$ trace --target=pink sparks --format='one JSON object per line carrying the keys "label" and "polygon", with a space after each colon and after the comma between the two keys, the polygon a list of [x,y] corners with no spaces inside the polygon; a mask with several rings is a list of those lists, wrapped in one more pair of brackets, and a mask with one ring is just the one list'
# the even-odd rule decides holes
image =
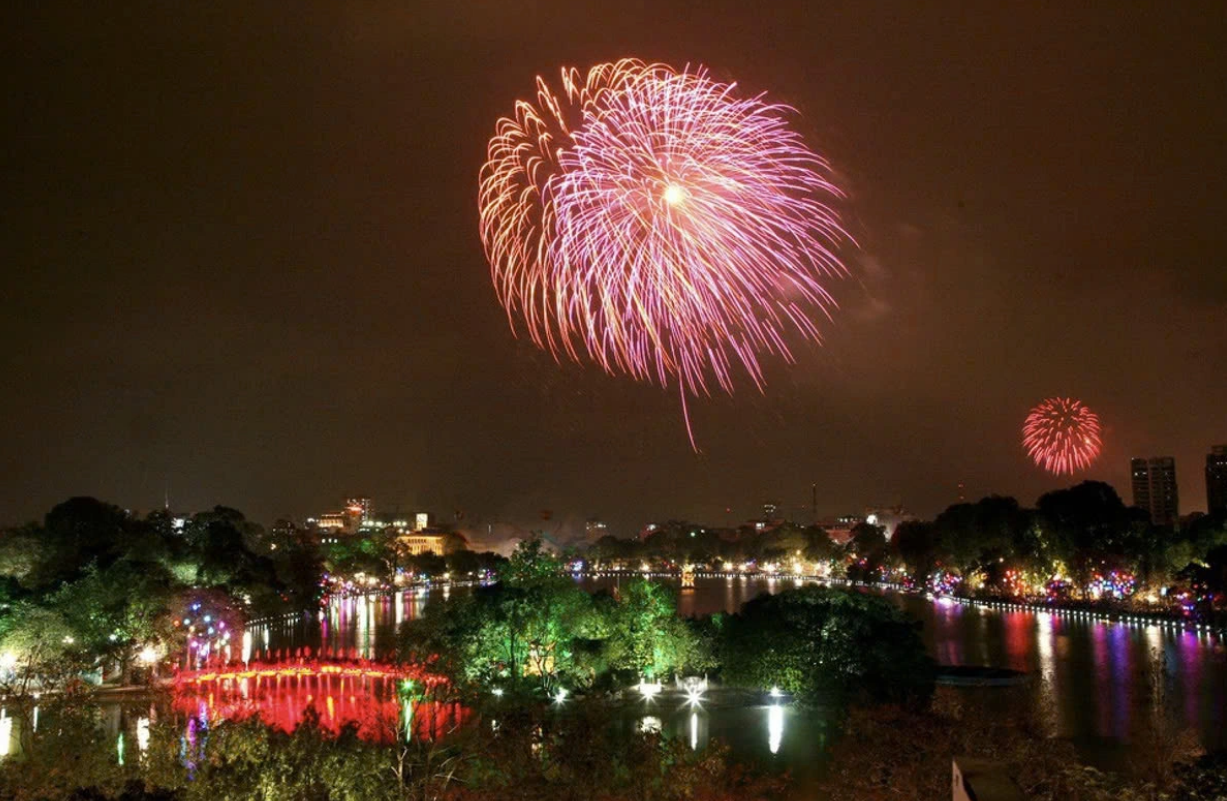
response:
{"label": "pink sparks", "polygon": [[743,370],[760,392],[765,384],[759,358],[768,354],[792,362],[786,335],[820,341],[816,318],[829,318],[836,304],[823,282],[846,274],[837,252],[849,239],[830,203],[844,196],[828,179],[829,167],[787,126],[788,107],[737,95],[735,85],[714,82],[703,68],[689,71],[629,59],[592,68],[584,77],[575,69],[563,70],[561,95],[538,78],[536,103],[518,102],[514,117],[499,120],[480,179],[480,229],[496,291],[514,331],[521,324],[538,346],[578,361],[582,354],[608,372],[667,386],[675,378],[685,407],[686,395],[709,394],[712,382],[731,394],[734,371]]}

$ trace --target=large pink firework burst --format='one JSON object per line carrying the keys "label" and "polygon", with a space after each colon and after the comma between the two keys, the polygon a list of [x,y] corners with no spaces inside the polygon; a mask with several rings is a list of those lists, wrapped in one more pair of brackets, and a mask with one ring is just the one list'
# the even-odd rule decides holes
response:
{"label": "large pink firework burst", "polygon": [[1087,468],[1099,455],[1101,448],[1101,428],[1098,416],[1078,399],[1054,397],[1046,399],[1030,411],[1023,425],[1023,445],[1036,464],[1057,475],[1070,474]]}
{"label": "large pink firework burst", "polygon": [[514,331],[521,322],[536,345],[579,361],[584,355],[608,372],[679,387],[684,411],[687,394],[709,394],[712,382],[730,394],[738,367],[761,392],[764,385],[760,357],[773,354],[791,362],[789,334],[820,342],[816,319],[829,316],[836,304],[822,282],[846,274],[837,252],[848,239],[831,204],[843,196],[829,178],[829,166],[787,125],[790,108],[737,94],[735,85],[712,80],[705,69],[684,70],[629,59],[580,71],[563,69],[560,94],[538,77],[536,103],[517,102],[514,118],[500,119],[480,177],[480,229],[495,288]]}

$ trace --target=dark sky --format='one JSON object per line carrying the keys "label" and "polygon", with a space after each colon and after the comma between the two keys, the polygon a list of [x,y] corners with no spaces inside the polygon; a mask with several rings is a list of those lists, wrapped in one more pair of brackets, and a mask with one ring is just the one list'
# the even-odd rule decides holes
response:
{"label": "dark sky", "polygon": [[[1227,436],[1227,21],[1222,3],[991,4],[766,2],[514,2],[509,1],[311,5],[296,3],[10,3],[2,13],[3,69],[3,398],[0,408],[0,522],[21,522],[73,494],[91,494],[138,509],[160,505],[166,483],[179,510],[228,503],[261,520],[322,511],[350,492],[368,492],[378,505],[466,510],[467,520],[533,522],[544,508],[559,522],[598,514],[627,531],[652,518],[744,519],[764,499],[805,507],[815,481],[823,514],[898,502],[927,515],[954,501],[961,480],[970,496],[1004,492],[1031,504],[1041,492],[1069,483],[1040,474],[1020,450],[1018,429],[1029,406],[1048,394],[1077,395],[1099,412],[1106,426],[1104,455],[1087,476],[1113,482],[1126,499],[1130,455],[1175,455],[1184,511],[1204,508],[1203,454]],[[675,64],[706,63],[715,75],[794,106],[807,142],[830,157],[850,195],[846,220],[862,244],[825,347],[803,349],[795,366],[771,365],[768,388],[691,404],[701,456],[690,451],[675,393],[552,359],[511,336],[490,284],[476,228],[476,179],[495,120],[532,92],[534,76],[631,55]]]}

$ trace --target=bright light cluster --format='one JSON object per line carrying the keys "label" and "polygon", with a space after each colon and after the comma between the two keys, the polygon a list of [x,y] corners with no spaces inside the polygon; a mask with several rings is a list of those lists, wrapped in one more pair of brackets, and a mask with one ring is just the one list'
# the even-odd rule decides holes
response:
{"label": "bright light cluster", "polygon": [[962,576],[946,571],[940,570],[935,572],[928,578],[928,588],[934,594],[940,596],[953,596],[963,581]]}
{"label": "bright light cluster", "polygon": [[669,66],[627,59],[588,70],[563,69],[560,93],[538,77],[536,103],[518,101],[513,117],[499,120],[480,178],[480,230],[495,288],[514,330],[521,324],[537,346],[580,362],[582,353],[606,371],[668,386],[675,381],[682,396],[710,393],[712,382],[731,394],[735,369],[743,370],[760,391],[764,385],[760,357],[770,353],[791,362],[788,335],[819,342],[818,317],[828,317],[836,304],[823,282],[846,273],[837,253],[848,239],[831,204],[843,195],[829,179],[829,166],[788,126],[788,107],[737,94],[736,85],[714,81],[703,67],[678,71]]}
{"label": "bright light cluster", "polygon": [[1136,589],[1137,583],[1136,578],[1132,573],[1117,571],[1111,571],[1106,574],[1095,573],[1085,592],[1095,599],[1105,598],[1123,599],[1132,596]]}
{"label": "bright light cluster", "polygon": [[1101,448],[1101,428],[1098,416],[1080,401],[1070,398],[1047,398],[1029,412],[1023,427],[1023,446],[1037,465],[1057,475],[1070,474],[1087,468],[1099,455]]}

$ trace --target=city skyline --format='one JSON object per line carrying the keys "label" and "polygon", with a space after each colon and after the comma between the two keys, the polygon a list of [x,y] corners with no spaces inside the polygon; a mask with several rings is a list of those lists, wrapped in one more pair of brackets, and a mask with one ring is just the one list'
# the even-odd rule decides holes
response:
{"label": "city skyline", "polygon": [[[1202,52],[1221,16],[1192,10],[986,10],[973,21],[918,8],[854,14],[792,2],[754,10],[714,3],[698,18],[687,8],[662,8],[648,27],[635,9],[585,10],[547,2],[528,15],[495,8],[475,18],[439,8],[413,13],[394,5],[238,16],[207,9],[150,9],[137,27],[97,9],[34,8],[7,26],[16,123],[3,133],[12,209],[0,222],[14,274],[3,323],[10,391],[0,407],[0,466],[11,479],[0,522],[22,523],[69,496],[87,494],[141,508],[159,507],[168,486],[175,505],[195,510],[225,503],[263,521],[305,512],[345,487],[495,519],[532,521],[543,508],[625,525],[667,513],[707,521],[770,496],[806,508],[817,483],[819,509],[833,513],[898,502],[927,517],[964,496],[1011,495],[1028,505],[1044,492],[1088,479],[1108,481],[1128,503],[1131,457],[1174,456],[1184,512],[1203,509],[1205,452],[1226,439],[1221,402],[1227,284],[1222,278],[1226,112],[1220,54]],[[704,63],[716,78],[797,108],[796,130],[828,159],[848,195],[844,218],[858,244],[822,347],[796,346],[796,363],[765,365],[766,392],[693,400],[688,408],[700,454],[692,452],[673,391],[619,380],[552,357],[509,335],[478,237],[477,178],[494,122],[537,76],[632,55],[676,65]],[[1032,466],[1017,434],[1029,407],[1046,396],[1081,397],[1102,419],[1103,452],[1087,472],[1055,479]]]}
{"label": "city skyline", "polygon": [[[904,516],[899,519],[919,519],[904,503],[817,507],[817,485],[811,485],[811,502],[741,500],[706,518],[681,515],[665,510],[661,514],[636,520],[615,514],[610,518],[595,512],[572,509],[542,509],[518,519],[500,519],[478,511],[455,509],[442,513],[436,507],[415,501],[375,499],[367,495],[345,494],[340,502],[317,504],[310,509],[287,512],[259,521],[269,525],[284,522],[326,530],[343,527],[356,532],[369,521],[417,529],[429,527],[477,533],[499,527],[500,536],[518,537],[541,533],[561,536],[565,542],[578,542],[608,533],[621,537],[641,536],[659,522],[685,522],[728,530],[765,520],[844,528],[847,521],[872,520],[881,511]],[[1124,504],[1145,511],[1153,524],[1167,527],[1199,515],[1223,512],[1221,505],[1227,497],[1227,445],[1212,445],[1205,457],[1203,492],[1207,509],[1181,509],[1176,464],[1172,457],[1135,457],[1130,460],[1130,486],[1123,489],[1110,484]],[[993,497],[1014,497],[992,492],[969,498],[962,483],[957,488],[959,495],[946,506],[922,517],[931,518],[950,507]],[[229,506],[223,502],[185,511],[172,505],[168,488],[160,508],[172,513],[190,515],[215,506]],[[128,505],[127,510],[138,517],[157,509]],[[1039,499],[1014,498],[1022,507],[1034,506]],[[1090,479],[1075,480],[1049,491],[1067,489]],[[618,521],[611,529],[608,518]]]}

